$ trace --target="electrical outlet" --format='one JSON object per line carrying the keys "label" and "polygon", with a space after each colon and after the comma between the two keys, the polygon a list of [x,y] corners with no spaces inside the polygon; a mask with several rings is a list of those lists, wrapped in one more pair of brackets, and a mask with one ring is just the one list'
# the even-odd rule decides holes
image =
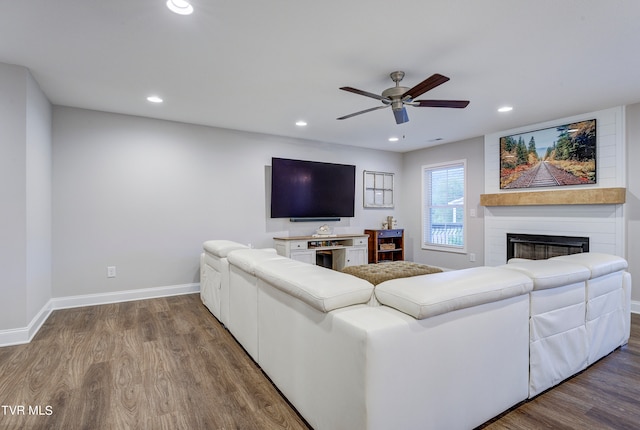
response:
{"label": "electrical outlet", "polygon": [[115,278],[116,276],[116,267],[114,266],[108,266],[107,269],[107,277],[110,278]]}
{"label": "electrical outlet", "polygon": [[469,261],[471,262],[475,262],[476,260],[476,254],[474,253],[470,253],[469,256]]}

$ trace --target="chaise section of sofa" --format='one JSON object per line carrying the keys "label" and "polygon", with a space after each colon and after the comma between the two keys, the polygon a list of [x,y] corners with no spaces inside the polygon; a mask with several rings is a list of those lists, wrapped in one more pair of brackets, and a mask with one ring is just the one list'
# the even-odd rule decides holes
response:
{"label": "chaise section of sofa", "polygon": [[528,390],[528,295],[532,287],[532,281],[524,275],[493,267],[480,267],[388,281],[378,285],[375,292],[383,311],[403,319],[403,323],[392,329],[388,327],[372,338],[370,377],[379,389],[372,390],[372,409],[373,421],[382,425],[371,428],[442,428],[461,429],[474,428],[527,398]]}

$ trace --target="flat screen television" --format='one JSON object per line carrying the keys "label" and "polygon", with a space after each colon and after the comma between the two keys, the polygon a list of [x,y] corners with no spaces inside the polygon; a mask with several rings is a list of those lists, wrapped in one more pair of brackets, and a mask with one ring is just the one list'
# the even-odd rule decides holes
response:
{"label": "flat screen television", "polygon": [[271,180],[271,218],[329,218],[354,217],[355,187],[355,165],[349,165],[309,161],[278,158],[273,157],[272,161]]}

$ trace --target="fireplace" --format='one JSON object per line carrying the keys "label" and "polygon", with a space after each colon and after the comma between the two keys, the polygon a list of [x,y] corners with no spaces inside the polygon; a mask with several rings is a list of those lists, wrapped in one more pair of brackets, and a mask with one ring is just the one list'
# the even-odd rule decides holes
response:
{"label": "fireplace", "polygon": [[538,260],[563,255],[567,255],[589,251],[589,237],[556,236],[507,233],[507,261],[512,258],[521,258]]}

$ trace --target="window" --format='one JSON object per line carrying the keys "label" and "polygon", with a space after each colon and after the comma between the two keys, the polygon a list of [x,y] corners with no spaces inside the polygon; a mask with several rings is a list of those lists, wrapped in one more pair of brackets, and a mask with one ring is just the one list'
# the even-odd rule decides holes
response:
{"label": "window", "polygon": [[422,248],[435,249],[457,252],[465,252],[465,182],[466,160],[460,160],[452,162],[422,167],[423,187],[423,233]]}

